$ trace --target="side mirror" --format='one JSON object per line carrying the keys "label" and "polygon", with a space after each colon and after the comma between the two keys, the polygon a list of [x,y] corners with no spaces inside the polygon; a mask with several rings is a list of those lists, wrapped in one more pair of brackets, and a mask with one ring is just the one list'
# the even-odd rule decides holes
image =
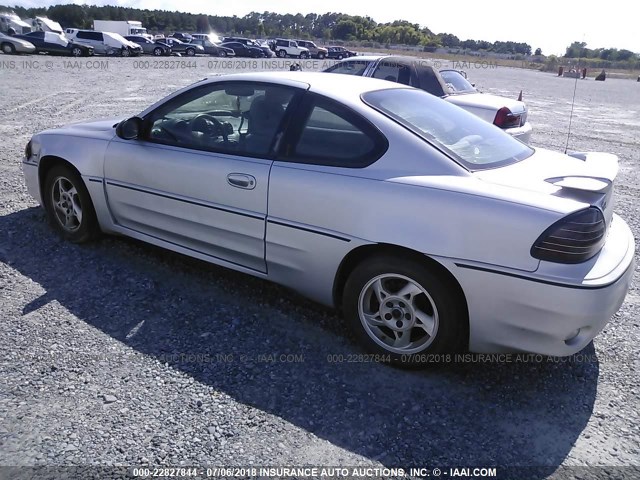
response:
{"label": "side mirror", "polygon": [[139,117],[135,116],[122,121],[117,125],[116,130],[116,135],[123,139],[130,140],[138,138],[142,130],[142,126],[143,120]]}

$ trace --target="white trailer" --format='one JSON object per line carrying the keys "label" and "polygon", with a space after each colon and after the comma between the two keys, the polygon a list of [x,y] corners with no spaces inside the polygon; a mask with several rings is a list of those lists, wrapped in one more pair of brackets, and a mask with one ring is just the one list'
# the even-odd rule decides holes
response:
{"label": "white trailer", "polygon": [[94,20],[93,25],[93,29],[97,31],[117,33],[123,36],[138,35],[147,36],[147,32],[146,28],[142,27],[142,23],[139,21],[127,20],[129,21],[96,20]]}
{"label": "white trailer", "polygon": [[32,30],[31,26],[22,20],[21,20],[19,16],[12,12],[2,12],[0,15],[0,32],[10,35],[21,34],[25,34],[31,32]]}
{"label": "white trailer", "polygon": [[36,18],[26,20],[32,27],[34,31],[40,31],[58,33],[63,33],[62,27],[59,23],[49,19],[46,17],[34,17]]}

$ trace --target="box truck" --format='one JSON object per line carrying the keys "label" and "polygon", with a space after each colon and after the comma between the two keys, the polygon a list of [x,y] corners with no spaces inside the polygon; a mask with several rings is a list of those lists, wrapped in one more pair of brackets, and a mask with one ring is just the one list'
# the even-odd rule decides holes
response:
{"label": "box truck", "polygon": [[147,32],[146,28],[142,27],[142,23],[139,21],[135,21],[131,20],[127,21],[98,20],[94,20],[93,25],[93,29],[97,31],[117,33],[123,36],[136,35],[147,37]]}

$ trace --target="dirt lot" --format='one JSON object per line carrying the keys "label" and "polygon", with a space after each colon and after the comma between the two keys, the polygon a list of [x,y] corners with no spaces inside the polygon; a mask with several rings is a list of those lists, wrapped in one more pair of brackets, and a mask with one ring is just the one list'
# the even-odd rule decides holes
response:
{"label": "dirt lot", "polygon": [[[153,58],[72,60],[0,56],[0,108],[2,112],[0,170],[0,465],[326,465],[394,467],[519,466],[540,468],[502,473],[513,478],[637,478],[638,470],[569,467],[640,465],[640,296],[637,276],[625,303],[606,328],[580,355],[562,362],[486,363],[435,367],[425,371],[407,372],[372,363],[332,361],[359,351],[334,314],[278,286],[120,238],[107,238],[83,247],[59,241],[25,189],[19,164],[25,145],[34,132],[79,120],[132,115],[174,90],[222,69],[209,58],[198,58],[196,68],[160,63]],[[569,149],[613,152],[621,157],[616,210],[640,237],[640,140],[640,84],[628,80],[578,81]],[[533,145],[564,150],[575,81],[544,73],[471,64],[464,69],[481,90],[513,97],[523,90],[534,128]],[[273,61],[264,67],[283,69],[282,61]],[[306,67],[323,67],[321,61]]]}

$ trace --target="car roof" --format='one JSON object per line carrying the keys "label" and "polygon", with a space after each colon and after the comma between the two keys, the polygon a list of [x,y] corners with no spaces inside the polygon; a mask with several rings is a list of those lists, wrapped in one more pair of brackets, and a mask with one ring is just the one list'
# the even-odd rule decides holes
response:
{"label": "car roof", "polygon": [[262,72],[252,72],[221,74],[212,74],[208,77],[174,92],[170,95],[147,107],[140,115],[144,116],[162,104],[177,96],[194,88],[211,83],[226,81],[266,82],[297,88],[306,89],[312,92],[326,96],[346,105],[356,108],[362,108],[363,104],[359,97],[364,93],[372,91],[402,89],[412,88],[405,85],[374,78],[318,72],[288,71],[264,71]]}
{"label": "car roof", "polygon": [[371,61],[375,61],[383,59],[394,59],[405,62],[409,63],[414,62],[431,62],[431,59],[411,56],[405,55],[399,55],[377,54],[371,54],[369,55],[359,55],[356,57],[351,57],[341,60],[341,62],[344,62],[356,60]]}
{"label": "car roof", "polygon": [[254,81],[258,82],[262,81],[306,88],[313,92],[328,96],[339,101],[348,102],[364,93],[371,91],[402,88],[410,88],[404,85],[372,78],[348,75],[340,75],[321,72],[285,71],[272,72],[253,72],[226,74],[210,78],[206,82],[217,82],[223,80]]}

